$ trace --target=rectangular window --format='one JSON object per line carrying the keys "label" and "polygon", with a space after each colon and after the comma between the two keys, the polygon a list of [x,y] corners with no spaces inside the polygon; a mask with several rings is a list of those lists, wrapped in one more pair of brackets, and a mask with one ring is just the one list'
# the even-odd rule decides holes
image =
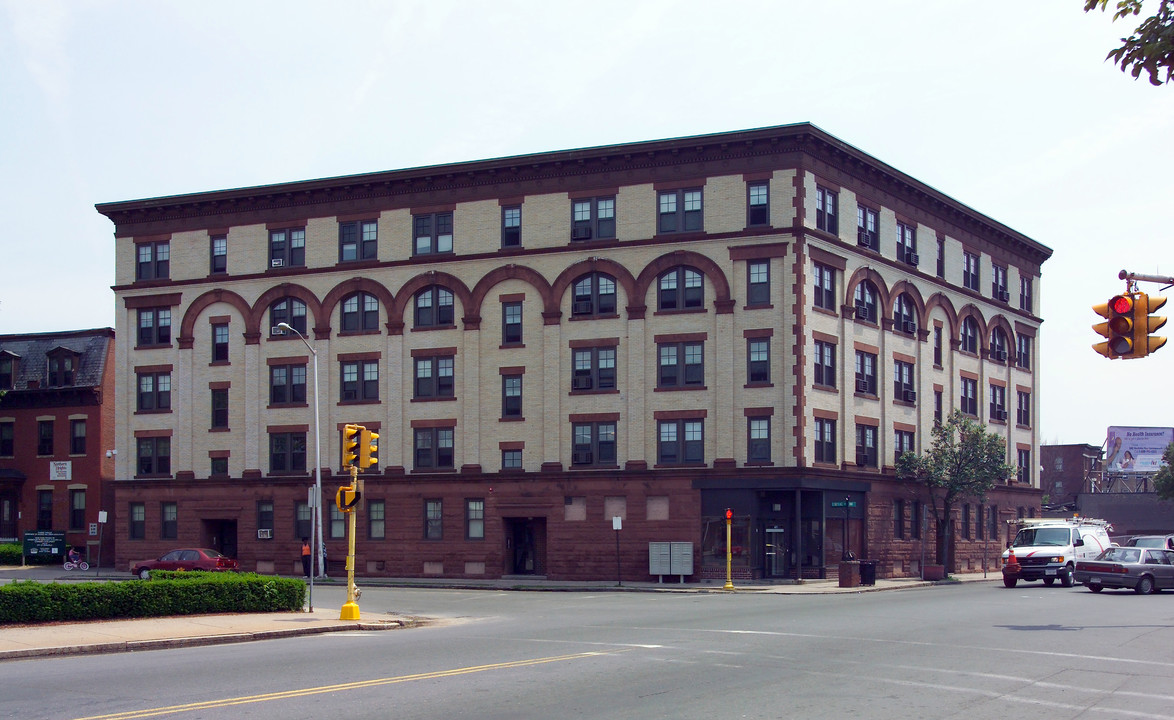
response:
{"label": "rectangular window", "polygon": [[815,418],[815,461],[823,463],[836,463],[836,421],[832,419]]}
{"label": "rectangular window", "polygon": [[465,511],[466,540],[483,540],[485,536],[484,517],[484,499],[466,499],[465,504],[466,513]]}
{"label": "rectangular window", "polygon": [[702,189],[686,189],[660,192],[658,196],[658,232],[663,233],[695,231],[701,231],[703,226],[702,213]]}
{"label": "rectangular window", "polygon": [[899,360],[894,360],[894,400],[911,403],[916,402],[916,393],[914,379],[914,364]]}
{"label": "rectangular window", "polygon": [[1031,360],[1032,338],[1024,334],[1019,334],[1017,337],[1017,344],[1016,367],[1026,370],[1031,370]]}
{"label": "rectangular window", "polygon": [[224,323],[219,323],[211,326],[212,334],[212,356],[211,361],[215,363],[229,362],[229,325]]}
{"label": "rectangular window", "polygon": [[614,467],[616,463],[616,422],[596,422],[594,423],[575,423],[572,427],[573,442],[572,447],[572,466],[599,466]]}
{"label": "rectangular window", "polygon": [[502,208],[501,246],[504,248],[516,247],[520,247],[521,243],[521,205],[515,205],[513,206],[507,206]]}
{"label": "rectangular window", "polygon": [[137,347],[161,345],[168,345],[171,341],[171,308],[148,308],[137,310],[138,328]]}
{"label": "rectangular window", "polygon": [[895,430],[894,438],[895,442],[894,463],[904,452],[915,452],[914,443],[914,433],[911,431]]}
{"label": "rectangular window", "polygon": [[509,302],[502,304],[503,324],[503,330],[502,345],[518,345],[523,342],[522,307],[522,302]]}
{"label": "rectangular window", "polygon": [[327,536],[332,539],[345,539],[347,523],[346,515],[332,499],[329,505],[329,520],[327,532]]}
{"label": "rectangular window", "polygon": [[439,499],[426,499],[424,502],[424,538],[430,540],[441,540],[443,537],[442,528],[442,501]]}
{"label": "rectangular window", "polygon": [[961,508],[962,512],[961,521],[961,536],[963,540],[969,540],[971,537],[971,507],[969,503],[964,503]]}
{"label": "rectangular window", "polygon": [[747,375],[748,384],[767,384],[771,383],[770,364],[770,338],[749,338],[747,342],[747,356],[748,360]]}
{"label": "rectangular window", "polygon": [[341,373],[341,390],[340,401],[371,402],[379,400],[379,363],[375,361],[357,361],[353,362],[342,362],[340,367]]}
{"label": "rectangular window", "polygon": [[312,533],[313,516],[311,507],[306,502],[297,502],[295,505],[294,530],[295,537],[300,538],[309,538]]}
{"label": "rectangular window", "polygon": [[921,530],[923,522],[923,516],[922,505],[920,501],[914,500],[911,504],[910,522],[911,536],[912,539],[919,539],[923,536]]}
{"label": "rectangular window", "polygon": [[1033,283],[1032,278],[1021,273],[1020,278],[1020,294],[1019,303],[1020,309],[1033,313]]}
{"label": "rectangular window", "polygon": [[749,182],[747,188],[748,193],[747,226],[764,226],[770,224],[769,187],[768,181]]}
{"label": "rectangular window", "polygon": [[170,437],[156,437],[154,438],[137,438],[137,475],[144,476],[165,476],[170,474]]}
{"label": "rectangular window", "polygon": [[271,539],[275,525],[274,504],[272,500],[262,500],[257,502],[256,506],[257,510],[257,527],[259,531],[265,531]]}
{"label": "rectangular window", "polygon": [[856,466],[877,468],[878,459],[877,452],[877,428],[870,425],[856,424]]}
{"label": "rectangular window", "polygon": [[658,464],[697,464],[704,463],[704,421],[700,419],[681,419],[683,420],[658,421]]}
{"label": "rectangular window", "polygon": [[270,268],[305,267],[305,228],[289,228],[269,231],[269,252]]}
{"label": "rectangular window", "polygon": [[48,387],[65,387],[74,385],[75,357],[71,354],[59,353],[48,357]]}
{"label": "rectangular window", "polygon": [[414,398],[418,399],[439,398],[449,398],[455,396],[455,356],[449,355],[414,358],[415,370]]}
{"label": "rectangular window", "polygon": [[339,223],[339,262],[351,262],[377,259],[378,245],[377,220],[367,220],[365,221],[351,221]]}
{"label": "rectangular window", "polygon": [[414,243],[413,254],[417,256],[422,255],[452,253],[454,248],[453,239],[453,212],[443,212],[413,216],[414,236]]}
{"label": "rectangular window", "polygon": [[857,211],[858,228],[857,226],[858,246],[874,250],[879,250],[878,219],[877,211],[858,204]]}
{"label": "rectangular window", "polygon": [[137,281],[169,279],[170,246],[168,240],[159,242],[141,243],[136,245],[137,258],[136,275]]}
{"label": "rectangular window", "polygon": [[270,405],[277,405],[306,404],[306,365],[278,365],[270,366]]}
{"label": "rectangular window", "polygon": [[0,390],[8,390],[14,387],[13,382],[17,368],[17,364],[14,358],[0,356]]}
{"label": "rectangular window", "polygon": [[975,532],[975,540],[984,540],[984,505],[976,505]]}
{"label": "rectangular window", "polygon": [[38,421],[38,433],[37,456],[50,456],[54,455],[54,421],[50,420]]}
{"label": "rectangular window", "polygon": [[816,225],[818,229],[833,235],[838,235],[838,192],[817,185],[816,192]]}
{"label": "rectangular window", "polygon": [[145,504],[140,502],[133,502],[129,504],[128,521],[128,538],[132,540],[140,540],[145,539]]}
{"label": "rectangular window", "polygon": [[612,390],[616,389],[616,375],[615,371],[616,355],[616,347],[598,347],[594,348],[578,348],[573,351],[572,391]]}
{"label": "rectangular window", "polygon": [[905,531],[906,518],[905,503],[903,499],[894,499],[894,539],[904,539],[906,534]]}
{"label": "rectangular window", "polygon": [[945,278],[945,241],[944,237],[939,237],[937,241],[937,252],[936,275],[939,278]]}
{"label": "rectangular window", "polygon": [[815,340],[814,345],[814,361],[813,384],[819,386],[833,388],[837,387],[836,374],[836,343]]}
{"label": "rectangular window", "polygon": [[212,236],[210,239],[210,275],[223,274],[227,272],[227,237],[222,235],[220,236]]}
{"label": "rectangular window", "polygon": [[367,504],[367,508],[368,530],[367,535],[368,539],[380,540],[385,538],[385,502],[382,500],[370,500]]}
{"label": "rectangular window", "polygon": [[1006,403],[1006,392],[1005,387],[993,384],[989,384],[989,416],[991,420],[1004,421],[1007,419]]}
{"label": "rectangular window", "polygon": [[502,418],[519,418],[523,417],[522,404],[523,375],[519,374],[502,375]]}
{"label": "rectangular window", "polygon": [[979,263],[979,255],[968,252],[964,252],[963,286],[974,291],[978,291],[980,286]]}
{"label": "rectangular window", "polygon": [[519,449],[501,450],[501,463],[502,469],[522,469],[522,450]]}
{"label": "rectangular window", "polygon": [[704,387],[704,378],[703,343],[658,343],[659,370],[658,379],[658,388],[684,387]]}
{"label": "rectangular window", "polygon": [[898,221],[896,228],[896,256],[898,261],[916,267],[919,263],[919,257],[917,253],[916,233],[916,229],[913,225]]}
{"label": "rectangular window", "polygon": [[765,260],[748,262],[748,275],[747,306],[769,305],[771,301],[771,292],[769,266],[769,262]]}
{"label": "rectangular window", "polygon": [[1007,268],[994,263],[992,266],[992,299],[1003,302],[1009,302],[1010,296],[1007,285]]}
{"label": "rectangular window", "polygon": [[70,455],[84,455],[86,451],[87,425],[85,419],[76,419],[70,421]]}
{"label": "rectangular window", "polygon": [[941,423],[943,419],[943,392],[940,390],[934,390],[934,421],[937,423]]}
{"label": "rectangular window", "polygon": [[572,220],[571,237],[572,241],[612,238],[616,237],[616,201],[614,196],[608,196],[575,200],[572,205]]}
{"label": "rectangular window", "polygon": [[941,326],[935,326],[933,337],[933,362],[935,367],[942,368],[943,356],[943,331]]}
{"label": "rectangular window", "polygon": [[82,531],[86,530],[86,490],[70,490],[70,502],[69,529],[72,531]]}
{"label": "rectangular window", "polygon": [[1017,452],[1017,481],[1021,483],[1030,483],[1032,479],[1031,466],[1031,449],[1019,449]]}
{"label": "rectangular window", "polygon": [[15,423],[7,421],[5,422],[0,422],[0,457],[12,458],[15,454]]}
{"label": "rectangular window", "polygon": [[771,461],[771,444],[770,421],[769,417],[748,418],[748,437],[747,458],[749,462],[764,463]]}
{"label": "rectangular window", "polygon": [[37,505],[36,526],[37,530],[45,531],[53,529],[53,494],[51,490],[37,490]]}
{"label": "rectangular window", "polygon": [[1017,391],[1017,416],[1016,420],[1018,425],[1027,426],[1031,426],[1031,396],[1029,392]]}
{"label": "rectangular window", "polygon": [[814,280],[814,307],[816,307],[835,312],[836,308],[835,289],[835,268],[815,262],[813,270]]}
{"label": "rectangular window", "polygon": [[414,430],[414,448],[415,468],[423,470],[438,469],[450,469],[454,467],[454,440],[455,430],[451,428],[419,428]]}
{"label": "rectangular window", "polygon": [[171,377],[170,372],[161,372],[159,373],[137,373],[138,390],[137,397],[137,411],[170,411]]}
{"label": "rectangular window", "polygon": [[960,384],[960,390],[961,394],[960,403],[960,409],[962,413],[974,416],[978,414],[977,409],[978,405],[977,396],[977,380],[966,378],[962,378]]}
{"label": "rectangular window", "polygon": [[855,354],[855,392],[874,396],[878,394],[877,379],[877,356],[873,353],[857,350]]}
{"label": "rectangular window", "polygon": [[178,536],[178,514],[177,503],[173,502],[163,502],[161,505],[161,526],[160,535],[161,539],[176,539]]}
{"label": "rectangular window", "polygon": [[228,476],[228,457],[217,457],[215,458],[210,458],[210,476]]}
{"label": "rectangular window", "polygon": [[229,427],[228,389],[218,389],[210,390],[211,406],[211,428],[218,429]]}
{"label": "rectangular window", "polygon": [[270,468],[270,473],[299,473],[306,471],[306,432],[276,432],[269,434]]}

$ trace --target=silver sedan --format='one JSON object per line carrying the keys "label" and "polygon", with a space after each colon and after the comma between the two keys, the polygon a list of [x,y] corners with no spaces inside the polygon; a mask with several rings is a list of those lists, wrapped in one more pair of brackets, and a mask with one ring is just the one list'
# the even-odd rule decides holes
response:
{"label": "silver sedan", "polygon": [[1174,551],[1157,548],[1129,547],[1110,547],[1094,559],[1077,561],[1075,569],[1075,582],[1084,584],[1091,592],[1099,592],[1104,588],[1129,588],[1140,594],[1148,594],[1157,590],[1174,588]]}

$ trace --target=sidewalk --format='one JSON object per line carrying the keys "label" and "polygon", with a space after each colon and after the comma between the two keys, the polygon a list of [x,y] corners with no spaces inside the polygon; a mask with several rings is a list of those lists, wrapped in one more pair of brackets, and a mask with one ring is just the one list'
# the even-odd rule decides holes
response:
{"label": "sidewalk", "polygon": [[[316,608],[313,612],[224,614],[0,627],[0,661],[36,657],[136,651],[271,639],[341,631],[372,631],[406,628],[427,624],[428,619],[376,613],[356,621],[339,620],[340,609]],[[728,593],[722,581],[680,584],[673,582],[646,582],[634,583],[549,581],[541,578],[511,578],[496,580],[410,579],[361,579],[360,587],[444,588],[575,592],[592,591],[697,593]],[[779,584],[757,583],[736,584],[733,592],[787,595],[860,593],[1002,579],[998,573],[957,575],[937,583],[917,579],[877,579],[876,585],[842,589],[834,579]],[[129,574],[105,570],[100,578],[94,571],[64,573],[59,567],[47,568],[0,568],[0,581],[28,578],[46,582],[130,579]],[[345,581],[330,578],[315,585],[345,586]]]}

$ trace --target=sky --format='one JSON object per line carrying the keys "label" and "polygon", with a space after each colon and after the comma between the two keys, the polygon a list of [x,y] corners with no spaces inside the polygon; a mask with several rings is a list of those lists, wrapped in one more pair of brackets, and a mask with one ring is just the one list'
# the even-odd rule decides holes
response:
{"label": "sky", "polygon": [[[0,335],[114,326],[114,228],[94,204],[806,122],[1053,249],[1038,285],[1043,320],[1038,351],[1042,444],[1104,443],[1107,426],[1174,426],[1174,343],[1145,359],[1111,361],[1093,352],[1094,305],[1125,289],[1117,271],[1174,275],[1174,88],[1136,81],[1104,59],[1135,24],[1082,10],[1082,0],[986,3],[958,0],[709,0],[596,0],[585,4],[549,0],[227,1],[0,0],[0,216],[8,230],[0,239]],[[1147,283],[1141,289],[1166,296],[1163,285]]]}

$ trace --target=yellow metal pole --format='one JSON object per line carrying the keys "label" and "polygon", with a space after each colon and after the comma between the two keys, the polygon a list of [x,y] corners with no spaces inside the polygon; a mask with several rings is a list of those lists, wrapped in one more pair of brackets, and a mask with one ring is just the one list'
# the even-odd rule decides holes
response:
{"label": "yellow metal pole", "polygon": [[735,590],[732,581],[732,559],[731,532],[732,514],[730,510],[727,510],[726,517],[726,544],[727,548],[726,559],[726,581],[723,589],[728,590]]}
{"label": "yellow metal pole", "polygon": [[[354,565],[356,542],[356,520],[357,508],[351,508],[349,512],[348,535],[349,533],[348,554],[346,561],[347,577],[347,601],[341,608],[340,620],[360,620],[360,610],[355,598]],[[351,484],[357,494],[361,492],[358,479],[358,467],[351,465]]]}

